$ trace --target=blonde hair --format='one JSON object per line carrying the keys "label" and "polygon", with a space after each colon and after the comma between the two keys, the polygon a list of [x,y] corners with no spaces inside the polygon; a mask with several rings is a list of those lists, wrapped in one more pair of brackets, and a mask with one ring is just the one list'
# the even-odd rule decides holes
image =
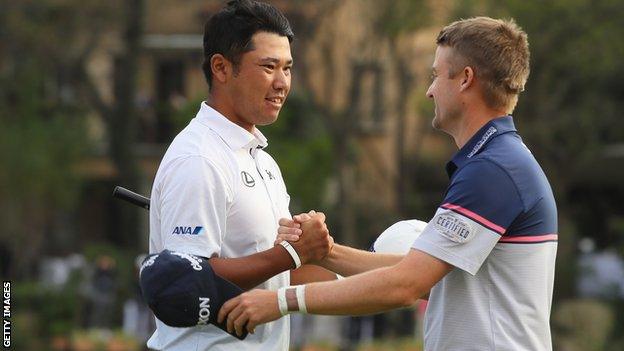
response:
{"label": "blonde hair", "polygon": [[508,113],[512,112],[517,102],[519,93],[523,91],[530,71],[529,62],[530,55],[527,35],[513,20],[502,20],[485,17],[476,17],[454,22],[442,29],[436,40],[437,45],[452,47],[456,55],[451,60],[449,74],[451,78],[468,66],[474,70],[476,76],[480,82],[484,99],[487,105],[492,108],[504,108]]}

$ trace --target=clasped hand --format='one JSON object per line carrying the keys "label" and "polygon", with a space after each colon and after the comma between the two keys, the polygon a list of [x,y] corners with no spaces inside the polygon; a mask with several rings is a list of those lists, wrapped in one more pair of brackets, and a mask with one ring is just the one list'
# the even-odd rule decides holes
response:
{"label": "clasped hand", "polygon": [[[283,240],[289,241],[299,255],[303,263],[313,263],[321,261],[331,252],[334,242],[325,223],[325,214],[311,211],[310,212],[294,216],[292,220],[284,218],[280,220],[276,245]],[[255,289],[244,293],[226,302],[219,311],[218,318],[219,323],[227,319],[227,330],[230,332],[234,331],[239,335],[243,334],[244,329],[253,334],[258,325],[279,319],[281,315],[279,310],[276,291]]]}
{"label": "clasped hand", "polygon": [[275,242],[276,246],[280,242],[284,240],[290,242],[300,256],[302,263],[317,263],[325,258],[332,250],[334,243],[333,237],[329,233],[325,220],[325,215],[320,212],[312,211],[293,216],[293,219],[283,218],[279,220],[278,236]]}

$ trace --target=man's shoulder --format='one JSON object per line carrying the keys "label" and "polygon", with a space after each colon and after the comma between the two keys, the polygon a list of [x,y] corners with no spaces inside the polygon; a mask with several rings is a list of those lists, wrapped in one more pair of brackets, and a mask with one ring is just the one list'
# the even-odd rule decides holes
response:
{"label": "man's shoulder", "polygon": [[177,135],[171,143],[164,156],[159,167],[159,173],[168,173],[177,169],[181,164],[190,163],[203,163],[218,170],[221,173],[226,176],[236,173],[235,169],[237,165],[234,154],[224,141],[215,133],[208,128],[204,128],[192,127],[192,122],[188,126]]}
{"label": "man's shoulder", "polygon": [[523,178],[532,178],[542,173],[541,168],[539,164],[528,147],[524,143],[517,133],[506,133],[494,139],[485,147],[483,151],[475,155],[463,167],[478,167],[491,168],[491,173],[497,175],[510,177],[515,183]]}
{"label": "man's shoulder", "polygon": [[486,159],[496,163],[505,169],[516,166],[520,164],[534,163],[538,165],[530,150],[524,143],[521,137],[516,133],[509,132],[501,135],[493,139],[484,149],[484,150],[475,156],[476,159]]}
{"label": "man's shoulder", "polygon": [[473,160],[465,164],[463,168],[467,168],[468,172],[462,172],[476,178],[474,181],[482,184],[490,189],[495,189],[498,185],[505,184],[513,186],[525,205],[529,206],[543,197],[551,197],[551,191],[550,184],[544,172],[530,150],[516,133],[509,133],[493,140],[491,145],[482,152],[476,155]]}
{"label": "man's shoulder", "polygon": [[187,127],[182,130],[174,139],[170,145],[168,151],[173,156],[198,155],[212,160],[219,161],[225,156],[231,156],[232,153],[226,142],[215,132],[208,127],[194,120],[192,120]]}

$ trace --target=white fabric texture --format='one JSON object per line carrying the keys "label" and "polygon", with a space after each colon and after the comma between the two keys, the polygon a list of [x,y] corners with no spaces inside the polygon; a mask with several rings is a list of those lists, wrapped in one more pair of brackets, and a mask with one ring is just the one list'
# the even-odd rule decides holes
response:
{"label": "white fabric texture", "polygon": [[[552,350],[549,323],[557,242],[526,244],[498,243],[500,235],[472,220],[450,210],[439,208],[434,217],[412,247],[425,252],[456,267],[431,289],[425,320],[425,350]],[[465,242],[441,233],[435,222],[443,215],[457,217],[470,229]],[[534,326],[547,326],[542,328]]]}
{"label": "white fabric texture", "polygon": [[[289,217],[289,198],[278,166],[269,154],[260,149],[268,144],[263,135],[257,130],[252,134],[228,120],[203,102],[197,115],[173,141],[162,160],[155,178],[151,195],[150,222],[150,252],[154,253],[166,249],[179,251],[206,257],[216,256],[226,258],[243,257],[272,248],[276,236],[279,217]],[[212,325],[189,328],[171,328],[157,320],[157,330],[147,343],[149,348],[161,350],[287,350],[289,343],[289,316],[277,321],[260,326],[242,342]],[[289,285],[289,272],[283,272],[258,287],[273,290]]]}

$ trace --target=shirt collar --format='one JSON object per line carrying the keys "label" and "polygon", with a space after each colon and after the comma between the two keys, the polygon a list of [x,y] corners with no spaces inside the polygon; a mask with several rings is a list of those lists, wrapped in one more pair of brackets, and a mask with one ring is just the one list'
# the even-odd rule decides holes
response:
{"label": "shirt collar", "polygon": [[461,167],[473,157],[482,151],[487,144],[493,139],[500,135],[510,132],[517,132],[511,115],[499,117],[489,121],[460,149],[446,165],[446,169],[449,179],[457,169]]}
{"label": "shirt collar", "polygon": [[205,125],[218,134],[221,139],[233,150],[245,149],[264,148],[268,145],[267,139],[258,129],[254,127],[253,134],[244,129],[238,125],[232,122],[216,110],[211,107],[205,102],[202,102],[200,110],[197,114],[196,118],[198,122]]}

